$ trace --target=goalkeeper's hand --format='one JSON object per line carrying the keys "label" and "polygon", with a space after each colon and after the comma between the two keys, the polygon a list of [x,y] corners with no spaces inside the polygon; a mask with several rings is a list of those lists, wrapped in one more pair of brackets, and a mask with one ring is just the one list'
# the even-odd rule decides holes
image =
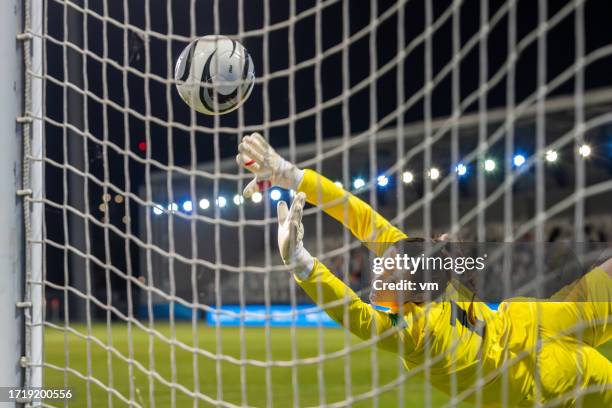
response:
{"label": "goalkeeper's hand", "polygon": [[255,178],[244,188],[243,195],[247,198],[251,197],[255,192],[262,192],[271,186],[276,186],[288,189],[296,190],[303,177],[303,171],[288,161],[282,158],[268,143],[259,133],[255,133],[244,137],[238,147],[239,153],[236,157],[237,163],[254,174]]}
{"label": "goalkeeper's hand", "polygon": [[281,257],[288,269],[300,279],[304,279],[309,276],[314,266],[314,259],[304,247],[302,242],[304,233],[302,222],[301,223],[305,198],[305,193],[298,193],[294,199],[289,210],[285,201],[280,201],[277,206],[278,226],[278,244]]}

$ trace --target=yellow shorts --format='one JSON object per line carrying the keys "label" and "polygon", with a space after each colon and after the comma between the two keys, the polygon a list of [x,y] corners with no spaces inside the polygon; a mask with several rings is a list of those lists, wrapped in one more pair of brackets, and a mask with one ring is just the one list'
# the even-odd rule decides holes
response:
{"label": "yellow shorts", "polygon": [[593,347],[572,341],[542,340],[542,346],[537,357],[540,383],[540,398],[547,406],[560,407],[576,407],[580,406],[584,408],[612,407],[612,363]]}
{"label": "yellow shorts", "polygon": [[598,347],[612,338],[612,321],[610,317],[612,313],[612,279],[602,268],[595,268],[573,284],[563,289],[551,298],[552,301],[538,302],[538,307],[540,319],[539,324],[543,337],[554,338],[569,337],[592,347]]}
{"label": "yellow shorts", "polygon": [[612,336],[612,279],[602,268],[596,268],[572,285],[558,293],[551,302],[538,302],[539,321],[541,345],[537,358],[542,397],[548,403],[554,402],[552,406],[571,407],[575,406],[590,407],[612,407],[612,363],[594,348],[606,343]]}

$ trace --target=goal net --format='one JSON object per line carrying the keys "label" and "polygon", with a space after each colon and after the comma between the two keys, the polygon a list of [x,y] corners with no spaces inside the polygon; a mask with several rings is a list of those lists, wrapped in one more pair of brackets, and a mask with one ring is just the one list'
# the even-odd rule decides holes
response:
{"label": "goal net", "polygon": [[[307,297],[282,264],[276,245],[276,203],[291,200],[295,192],[275,188],[247,200],[240,194],[251,177],[234,163],[241,136],[259,131],[285,159],[317,171],[356,195],[410,236],[432,237],[445,232],[469,242],[608,241],[612,230],[607,203],[612,202],[612,41],[605,2],[414,0],[355,2],[332,0],[295,1],[195,0],[27,0],[24,5],[25,106],[24,127],[24,198],[26,205],[26,385],[73,390],[71,401],[47,399],[33,405],[94,407],[105,406],[167,407],[190,406],[445,406],[480,405],[484,375],[465,388],[455,374],[449,376],[450,389],[443,393],[431,384],[432,361],[426,344],[424,363],[407,370],[398,355],[378,349],[381,336],[362,341],[341,328]],[[252,94],[241,108],[226,116],[206,116],[190,110],[177,94],[172,71],[179,53],[195,37],[219,33],[241,42],[254,59],[256,78]],[[371,275],[368,254],[350,232],[315,206],[304,212],[305,247],[367,302]],[[501,393],[498,399],[504,407],[510,396]]]}

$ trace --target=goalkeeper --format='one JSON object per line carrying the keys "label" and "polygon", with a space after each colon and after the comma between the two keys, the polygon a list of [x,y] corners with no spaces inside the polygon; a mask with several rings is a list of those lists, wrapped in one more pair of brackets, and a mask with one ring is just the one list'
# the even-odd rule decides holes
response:
{"label": "goalkeeper", "polygon": [[595,349],[612,338],[611,310],[612,306],[612,259],[594,269],[563,292],[564,302],[536,302],[531,299],[516,299],[502,303],[496,313],[482,302],[476,302],[463,287],[447,284],[438,301],[427,302],[421,297],[403,293],[399,303],[389,304],[391,312],[381,311],[364,302],[323,264],[311,256],[303,245],[302,211],[305,201],[323,208],[326,213],[348,227],[354,235],[380,256],[386,248],[383,244],[403,241],[409,238],[362,201],[312,170],[302,170],[280,157],[261,135],[255,133],[242,139],[236,161],[256,176],[245,188],[243,196],[248,197],[273,185],[299,191],[289,209],[284,201],[278,203],[278,241],[281,257],[301,287],[329,316],[361,339],[376,338],[378,347],[393,352],[404,351],[401,357],[408,369],[425,364],[425,355],[429,357],[431,384],[445,393],[452,394],[451,375],[455,375],[456,390],[462,399],[474,402],[478,397],[483,406],[502,406],[501,395],[507,395],[507,406],[531,406],[542,402],[554,406],[575,406],[579,400],[583,407],[612,407],[612,363]]}

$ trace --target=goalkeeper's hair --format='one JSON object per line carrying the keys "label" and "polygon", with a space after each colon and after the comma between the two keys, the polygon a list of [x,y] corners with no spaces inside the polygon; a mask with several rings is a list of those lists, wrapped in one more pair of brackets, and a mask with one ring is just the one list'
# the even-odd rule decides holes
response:
{"label": "goalkeeper's hair", "polygon": [[[462,258],[466,256],[461,245],[466,243],[460,240],[450,241],[445,239],[441,239],[442,235],[438,235],[429,239],[422,237],[409,237],[397,242],[394,246],[405,251],[411,244],[417,244],[417,249],[421,250],[425,256],[435,258]],[[469,271],[461,274],[461,282],[457,278],[457,274],[452,270],[434,271],[431,277],[431,281],[438,283],[438,288],[434,290],[426,290],[430,295],[431,300],[443,300],[446,289],[449,283],[459,287],[459,285],[473,294],[476,292],[476,277],[475,272]],[[475,300],[473,295],[471,300]],[[419,291],[423,293],[426,291]]]}

